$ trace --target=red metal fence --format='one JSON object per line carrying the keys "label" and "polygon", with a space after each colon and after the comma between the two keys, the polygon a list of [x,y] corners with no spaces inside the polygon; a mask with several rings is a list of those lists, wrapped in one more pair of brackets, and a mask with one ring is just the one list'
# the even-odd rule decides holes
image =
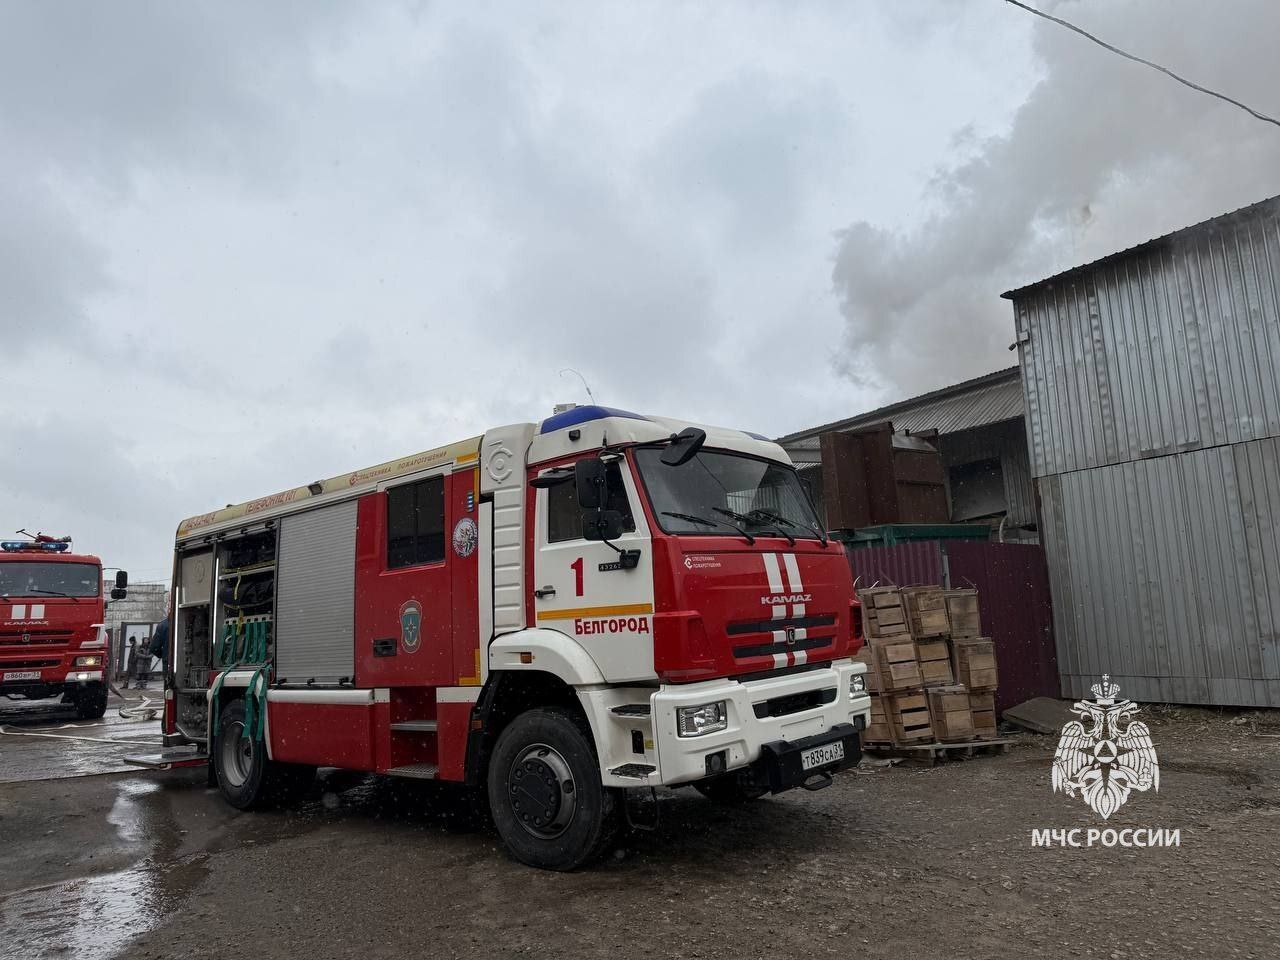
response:
{"label": "red metal fence", "polygon": [[996,699],[998,712],[1036,696],[1060,697],[1061,691],[1052,626],[1052,613],[1044,551],[1040,545],[953,540],[934,540],[848,550],[849,563],[860,588],[879,582],[897,585],[936,585],[946,587],[975,587],[979,592],[983,632],[995,642],[1000,682]]}

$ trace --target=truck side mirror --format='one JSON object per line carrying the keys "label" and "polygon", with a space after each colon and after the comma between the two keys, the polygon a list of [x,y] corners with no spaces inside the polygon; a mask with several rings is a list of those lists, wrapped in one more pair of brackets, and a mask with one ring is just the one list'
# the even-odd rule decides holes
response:
{"label": "truck side mirror", "polygon": [[113,600],[121,600],[127,598],[127,589],[122,587],[114,587],[110,593],[110,598]]}
{"label": "truck side mirror", "polygon": [[623,533],[623,517],[621,511],[611,510],[584,510],[582,517],[582,532],[584,539],[591,541],[610,541],[618,539]]}
{"label": "truck side mirror", "polygon": [[118,570],[115,576],[115,587],[119,589],[123,589],[127,587],[128,583],[128,577],[127,572],[123,570]]}
{"label": "truck side mirror", "polygon": [[700,428],[688,427],[672,437],[670,445],[662,452],[660,459],[663,464],[670,466],[680,466],[692,459],[702,447],[706,439],[706,432]]}
{"label": "truck side mirror", "polygon": [[574,466],[574,475],[578,505],[585,510],[600,510],[605,504],[606,463],[597,458],[590,458],[577,461]]}

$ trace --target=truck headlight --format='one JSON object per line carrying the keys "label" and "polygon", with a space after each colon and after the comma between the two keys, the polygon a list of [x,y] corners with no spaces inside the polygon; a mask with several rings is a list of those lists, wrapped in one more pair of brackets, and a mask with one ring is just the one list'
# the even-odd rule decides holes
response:
{"label": "truck headlight", "polygon": [[78,668],[89,667],[97,667],[102,665],[103,659],[101,655],[89,655],[85,656],[77,656],[74,662],[74,666]]}
{"label": "truck headlight", "polygon": [[857,698],[866,692],[866,678],[864,673],[855,673],[850,675],[849,694],[851,700]]}
{"label": "truck headlight", "polygon": [[679,737],[695,737],[720,731],[727,728],[727,702],[723,700],[696,706],[677,708],[677,731]]}

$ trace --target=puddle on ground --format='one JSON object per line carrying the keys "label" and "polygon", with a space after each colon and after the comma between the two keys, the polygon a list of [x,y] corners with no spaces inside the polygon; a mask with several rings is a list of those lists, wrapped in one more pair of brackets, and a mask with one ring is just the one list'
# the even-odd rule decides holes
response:
{"label": "puddle on ground", "polygon": [[30,958],[73,958],[77,960],[111,960],[134,938],[162,922],[204,872],[201,864],[181,864],[163,875],[153,866],[145,864],[129,869],[21,891],[0,901],[0,938],[6,956]]}
{"label": "puddle on ground", "polygon": [[115,827],[120,840],[130,843],[140,842],[147,838],[147,818],[137,800],[142,797],[160,790],[160,785],[152,780],[132,779],[116,783],[117,797],[107,817],[108,822]]}

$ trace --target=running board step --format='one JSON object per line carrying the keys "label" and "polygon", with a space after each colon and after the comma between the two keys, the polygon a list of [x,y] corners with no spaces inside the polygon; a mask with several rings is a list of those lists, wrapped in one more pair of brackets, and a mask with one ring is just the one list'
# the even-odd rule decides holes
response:
{"label": "running board step", "polygon": [[611,713],[619,717],[632,718],[649,718],[651,711],[650,703],[633,703],[617,706],[612,708]]}
{"label": "running board step", "polygon": [[609,771],[611,775],[624,778],[640,779],[644,779],[656,771],[656,766],[648,764],[634,763],[630,763],[614,768]]}
{"label": "running board step", "polygon": [[436,779],[438,768],[437,764],[419,763],[388,769],[385,773],[390,776],[419,779],[427,779],[432,780]]}
{"label": "running board step", "polygon": [[193,750],[168,750],[155,754],[126,756],[122,759],[125,764],[155,770],[166,770],[174,767],[193,766],[206,763],[209,759],[207,754]]}
{"label": "running board step", "polygon": [[404,732],[433,733],[437,731],[438,725],[436,720],[420,720],[416,721],[409,721],[395,722],[390,724],[391,731]]}

